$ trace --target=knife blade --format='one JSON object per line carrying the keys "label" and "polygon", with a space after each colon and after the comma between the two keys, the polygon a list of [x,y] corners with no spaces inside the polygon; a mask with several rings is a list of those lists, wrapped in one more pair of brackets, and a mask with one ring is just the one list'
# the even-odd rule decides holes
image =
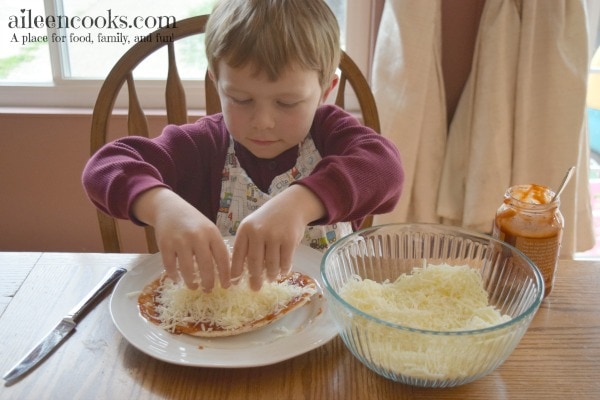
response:
{"label": "knife blade", "polygon": [[80,321],[96,302],[112,285],[116,283],[127,270],[123,268],[111,268],[101,281],[57,324],[55,328],[48,333],[43,339],[10,370],[6,373],[3,377],[7,384],[12,384],[21,378],[39,364],[57,348],[70,334],[74,332],[78,322]]}

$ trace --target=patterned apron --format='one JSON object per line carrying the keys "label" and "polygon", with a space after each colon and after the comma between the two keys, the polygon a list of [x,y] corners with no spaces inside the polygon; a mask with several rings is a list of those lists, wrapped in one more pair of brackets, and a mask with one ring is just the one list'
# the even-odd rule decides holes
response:
{"label": "patterned apron", "polygon": [[[294,181],[309,175],[321,158],[310,135],[299,145],[299,155],[295,165],[292,169],[274,178],[267,193],[262,192],[253,182],[239,163],[234,150],[234,142],[231,138],[223,171],[219,211],[217,217],[217,225],[222,235],[227,236],[235,235],[240,222],[248,215],[264,204],[271,198],[286,189]],[[323,251],[338,239],[352,232],[351,222],[343,222],[332,225],[307,226],[302,243],[315,249]]]}

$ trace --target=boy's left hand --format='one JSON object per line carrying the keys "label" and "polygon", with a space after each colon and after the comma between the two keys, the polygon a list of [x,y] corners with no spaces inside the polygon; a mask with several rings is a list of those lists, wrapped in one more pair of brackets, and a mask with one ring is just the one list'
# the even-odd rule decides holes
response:
{"label": "boy's left hand", "polygon": [[238,227],[234,244],[231,265],[231,276],[233,281],[241,276],[245,262],[250,276],[250,287],[254,290],[259,290],[265,278],[269,281],[275,280],[279,274],[287,275],[291,270],[294,251],[303,238],[306,226],[311,222],[323,217],[326,211],[320,199],[309,189],[300,185],[293,185],[270,200],[243,220]]}

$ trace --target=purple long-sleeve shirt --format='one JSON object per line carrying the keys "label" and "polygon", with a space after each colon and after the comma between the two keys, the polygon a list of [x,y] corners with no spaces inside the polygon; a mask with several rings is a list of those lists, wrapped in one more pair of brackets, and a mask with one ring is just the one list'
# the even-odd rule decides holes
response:
{"label": "purple long-sleeve shirt", "polygon": [[[230,138],[221,113],[202,118],[194,123],[180,126],[168,125],[159,137],[151,139],[134,136],[126,137],[105,145],[87,162],[82,178],[84,187],[91,201],[102,211],[116,218],[129,219],[140,224],[131,213],[131,206],[136,197],[146,190],[156,187],[166,187],[174,191],[214,222],[219,206],[222,174]],[[367,215],[390,212],[399,200],[404,178],[399,152],[389,140],[360,124],[358,120],[343,110],[333,105],[325,105],[318,108],[310,132],[316,147],[322,158],[310,175],[295,182],[312,190],[324,204],[328,215],[314,224],[329,224],[351,220],[356,228]],[[257,186],[265,193],[275,177],[291,169],[296,164],[297,146],[272,159],[259,159],[236,141],[235,153],[241,165]]]}

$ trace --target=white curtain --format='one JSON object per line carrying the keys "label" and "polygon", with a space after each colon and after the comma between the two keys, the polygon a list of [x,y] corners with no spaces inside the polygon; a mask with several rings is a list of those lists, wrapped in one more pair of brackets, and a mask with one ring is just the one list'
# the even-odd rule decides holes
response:
{"label": "white curtain", "polygon": [[586,250],[594,246],[588,179],[589,154],[585,108],[588,61],[588,47],[585,0],[487,0],[482,13],[470,74],[448,129],[441,59],[441,0],[387,0],[384,7],[374,58],[372,83],[380,114],[383,134],[392,139],[401,151],[406,172],[405,188],[399,205],[392,213],[376,217],[375,223],[404,222],[439,222],[490,233],[494,215],[508,187],[517,184],[536,183],[556,189],[569,167],[576,165],[576,174],[561,197],[561,210],[565,218],[561,257],[570,257],[577,251]]}

